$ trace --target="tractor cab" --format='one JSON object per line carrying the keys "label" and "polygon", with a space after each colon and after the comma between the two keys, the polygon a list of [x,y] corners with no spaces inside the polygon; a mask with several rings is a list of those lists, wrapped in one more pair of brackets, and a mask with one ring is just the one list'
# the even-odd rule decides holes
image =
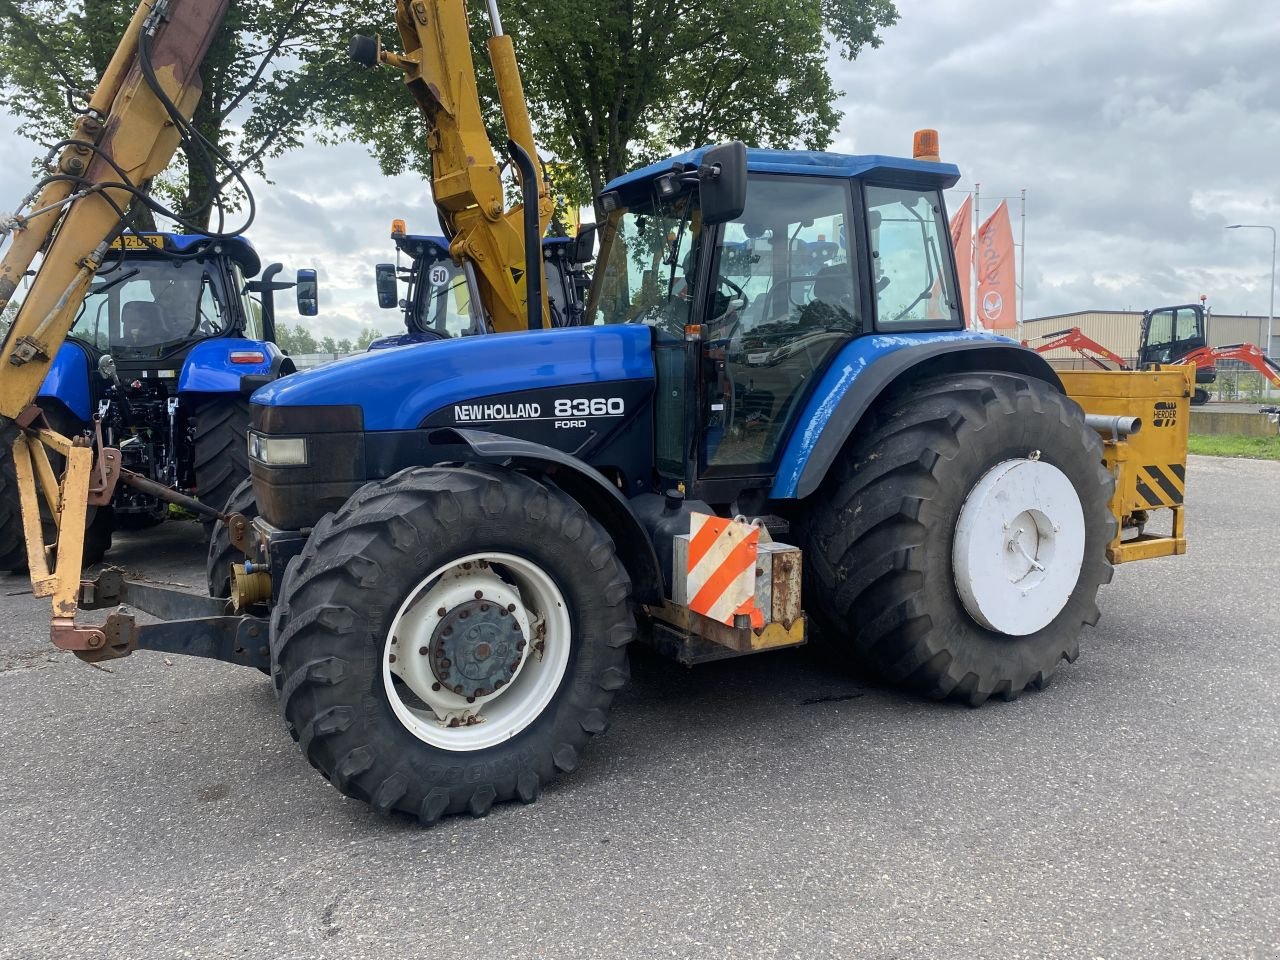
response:
{"label": "tractor cab", "polygon": [[[459,267],[450,256],[445,237],[408,234],[403,220],[395,220],[392,227],[392,238],[397,248],[397,263],[378,264],[375,268],[375,282],[379,307],[387,310],[399,306],[404,315],[405,333],[375,340],[369,347],[373,350],[409,344],[485,333],[485,327],[472,310],[472,304],[479,301],[473,294],[473,278],[467,268]],[[407,295],[402,299],[399,294],[399,283],[407,284]],[[402,265],[401,256],[408,259],[408,266]]]}
{"label": "tractor cab", "polygon": [[735,145],[689,153],[637,171],[610,184],[602,200],[609,213],[587,315],[596,324],[643,324],[653,328],[657,388],[655,445],[658,471],[670,480],[682,481],[712,502],[730,502],[745,490],[768,491],[786,465],[798,427],[823,414],[821,389],[835,360],[860,341],[890,349],[909,335],[962,331],[964,325],[941,191],[956,182],[959,170],[948,164],[880,157],[746,149]]}
{"label": "tractor cab", "polygon": [[[384,309],[402,308],[407,332],[373,341],[370,350],[489,332],[491,327],[479,308],[479,297],[474,295],[474,275],[469,266],[459,266],[450,256],[446,237],[407,234],[404,220],[395,220],[392,226],[392,237],[397,249],[397,262],[375,265],[375,282],[379,306]],[[593,257],[594,225],[587,225],[576,238],[547,238],[543,239],[544,289],[547,293],[552,328],[577,326],[583,323],[585,294],[590,281],[584,267]],[[407,294],[402,300],[399,295],[399,283],[407,284]],[[402,265],[401,255],[409,260],[407,266]]]}

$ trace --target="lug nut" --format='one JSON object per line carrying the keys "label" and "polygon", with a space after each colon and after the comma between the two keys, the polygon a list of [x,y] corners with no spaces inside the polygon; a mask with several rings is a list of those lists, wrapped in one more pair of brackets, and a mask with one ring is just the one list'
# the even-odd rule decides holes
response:
{"label": "lug nut", "polygon": [[446,608],[440,607],[437,611],[437,616],[442,617],[446,616],[447,612]]}
{"label": "lug nut", "polygon": [[495,683],[495,691],[505,685],[506,681],[505,679],[498,679]]}
{"label": "lug nut", "polygon": [[466,698],[466,699],[469,704],[474,704],[476,700],[476,696],[470,696]]}
{"label": "lug nut", "polygon": [[516,645],[516,650],[523,650],[527,644],[524,639],[520,639]]}
{"label": "lug nut", "polygon": [[397,658],[395,654],[391,654],[389,657],[389,662],[391,663],[395,663]]}
{"label": "lug nut", "polygon": [[438,692],[442,687],[439,682],[433,682],[432,686],[431,688],[433,692]]}
{"label": "lug nut", "polygon": [[507,605],[507,612],[514,613],[516,609],[516,605],[514,603]]}
{"label": "lug nut", "polygon": [[394,645],[398,644],[398,637],[393,636],[391,639],[391,643]]}
{"label": "lug nut", "polygon": [[460,619],[464,619],[468,617],[470,611],[463,609],[459,615]]}
{"label": "lug nut", "polygon": [[460,684],[453,686],[452,690],[455,694],[462,695],[463,691],[463,687]]}
{"label": "lug nut", "polygon": [[[489,604],[485,603],[482,603],[479,608],[481,612],[487,612],[489,609]],[[479,593],[479,591],[476,592]]]}
{"label": "lug nut", "polygon": [[425,646],[419,647],[419,654],[423,656],[427,655],[429,652],[429,648]]}

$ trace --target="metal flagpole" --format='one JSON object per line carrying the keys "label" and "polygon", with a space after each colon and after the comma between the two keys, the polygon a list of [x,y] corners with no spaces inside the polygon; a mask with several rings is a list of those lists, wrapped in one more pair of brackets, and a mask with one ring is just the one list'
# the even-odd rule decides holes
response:
{"label": "metal flagpole", "polygon": [[1026,280],[1025,265],[1026,243],[1026,188],[1020,190],[1021,203],[1020,226],[1021,233],[1019,279],[1018,289],[1020,296],[1020,301],[1016,320],[1017,330],[1017,339],[1022,340],[1023,324],[1025,320],[1025,290]]}
{"label": "metal flagpole", "polygon": [[974,186],[973,221],[973,229],[971,235],[971,251],[972,275],[969,281],[972,294],[970,302],[972,313],[969,326],[975,329],[984,329],[981,319],[981,306],[978,300],[980,264],[978,254],[978,238],[981,225],[980,208],[980,183],[975,182]]}

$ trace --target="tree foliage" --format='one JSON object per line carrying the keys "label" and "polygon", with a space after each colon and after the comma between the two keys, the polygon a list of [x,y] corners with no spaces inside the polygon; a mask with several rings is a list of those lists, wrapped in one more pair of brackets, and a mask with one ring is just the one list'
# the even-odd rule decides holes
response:
{"label": "tree foliage", "polygon": [[[580,203],[598,194],[606,181],[636,166],[677,151],[724,139],[740,139],[752,146],[825,148],[840,117],[826,59],[832,44],[846,60],[880,44],[879,31],[897,21],[894,0],[674,0],[587,0],[554,5],[537,0],[504,0],[500,4],[505,29],[513,38],[541,150],[567,163],[555,186]],[[428,169],[420,122],[397,74],[379,69],[356,79],[348,102],[339,97],[326,102],[327,115],[351,136],[369,144],[386,174]],[[495,144],[503,142],[493,83],[481,45],[488,32],[482,5],[473,5],[473,45]],[[370,17],[362,29],[395,38],[387,4],[381,15],[370,4],[355,4],[355,17]]]}
{"label": "tree foliage", "polygon": [[[194,116],[194,126],[238,165],[265,178],[267,161],[299,145],[318,115],[323,102],[339,88],[342,76],[357,72],[346,56],[348,8],[325,0],[234,0],[202,67],[204,94]],[[0,0],[0,105],[23,119],[18,132],[46,145],[59,141],[70,131],[73,117],[65,97],[68,89],[91,90],[107,64],[136,4],[117,0]],[[207,228],[212,210],[205,204],[209,183],[201,164],[188,165],[182,152],[155,189],[164,200],[194,214],[189,219]],[[240,200],[231,192],[231,207]]]}

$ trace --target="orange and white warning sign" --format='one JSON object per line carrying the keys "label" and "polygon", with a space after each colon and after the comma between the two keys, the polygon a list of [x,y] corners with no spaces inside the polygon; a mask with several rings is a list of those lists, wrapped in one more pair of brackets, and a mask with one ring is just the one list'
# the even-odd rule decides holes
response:
{"label": "orange and white warning sign", "polygon": [[754,628],[763,627],[763,614],[755,602],[757,554],[760,537],[760,528],[743,522],[695,513],[691,515],[690,539],[687,562],[687,592],[689,609],[732,627],[735,615],[748,614]]}

